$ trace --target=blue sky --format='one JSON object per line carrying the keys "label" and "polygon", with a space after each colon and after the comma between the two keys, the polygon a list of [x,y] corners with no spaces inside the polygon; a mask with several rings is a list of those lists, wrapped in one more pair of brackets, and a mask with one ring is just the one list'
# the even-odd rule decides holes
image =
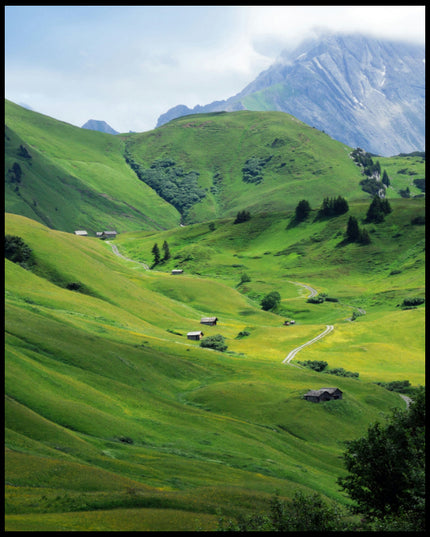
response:
{"label": "blue sky", "polygon": [[119,132],[146,131],[155,127],[158,117],[174,105],[185,104],[191,108],[235,95],[273,63],[284,48],[291,48],[314,33],[315,29],[348,32],[358,31],[383,37],[424,43],[424,6],[5,6],[5,97],[19,104],[27,105],[34,110],[78,126],[90,119],[104,120]]}

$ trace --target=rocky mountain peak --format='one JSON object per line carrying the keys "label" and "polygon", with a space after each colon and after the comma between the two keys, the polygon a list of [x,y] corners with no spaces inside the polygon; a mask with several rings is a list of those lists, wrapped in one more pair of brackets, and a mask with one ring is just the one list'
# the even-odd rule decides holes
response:
{"label": "rocky mountain peak", "polygon": [[277,60],[239,93],[229,99],[190,109],[182,106],[179,114],[175,115],[178,110],[172,109],[159,118],[158,126],[180,115],[224,110],[229,111],[241,109],[258,110],[275,110],[289,113],[308,124],[324,131],[334,138],[352,147],[363,147],[369,152],[387,156],[424,149],[425,123],[425,109],[424,46],[401,42],[378,39],[358,34],[328,34],[301,43],[295,49],[282,51]]}

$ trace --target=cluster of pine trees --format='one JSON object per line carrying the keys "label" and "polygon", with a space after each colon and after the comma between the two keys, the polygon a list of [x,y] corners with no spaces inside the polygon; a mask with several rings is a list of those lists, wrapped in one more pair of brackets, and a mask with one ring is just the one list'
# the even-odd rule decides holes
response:
{"label": "cluster of pine trees", "polygon": [[[326,197],[323,201],[316,218],[327,217],[335,217],[348,212],[349,208],[347,201],[341,195],[333,198]],[[368,209],[365,220],[366,223],[379,223],[383,221],[386,215],[392,212],[392,210],[388,200],[377,195],[375,195]],[[345,237],[348,242],[357,242],[361,244],[369,244],[371,241],[369,233],[365,228],[360,226],[357,218],[350,215],[347,226]],[[296,207],[295,211],[294,220],[297,224],[307,219],[311,211],[311,206],[307,200],[301,200]]]}
{"label": "cluster of pine trees", "polygon": [[170,258],[171,256],[169,247],[167,241],[164,241],[162,247],[163,252],[163,256],[161,259],[161,254],[160,249],[157,243],[155,243],[152,249],[153,259],[153,263],[152,267],[154,267],[159,264],[162,263],[167,262]]}

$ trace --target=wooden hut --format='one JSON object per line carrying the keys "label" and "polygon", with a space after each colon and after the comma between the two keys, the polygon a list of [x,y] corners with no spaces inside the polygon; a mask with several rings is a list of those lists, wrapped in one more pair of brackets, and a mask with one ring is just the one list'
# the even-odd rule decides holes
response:
{"label": "wooden hut", "polygon": [[203,317],[200,322],[200,324],[208,325],[209,326],[213,326],[217,324],[218,318],[216,317]]}
{"label": "wooden hut", "polygon": [[204,334],[200,331],[193,331],[188,333],[187,334],[187,339],[192,340],[201,340]]}
{"label": "wooden hut", "polygon": [[342,393],[343,393],[340,389],[336,388],[322,388],[317,390],[311,390],[304,394],[304,398],[309,401],[317,403],[330,400],[337,399],[342,399]]}

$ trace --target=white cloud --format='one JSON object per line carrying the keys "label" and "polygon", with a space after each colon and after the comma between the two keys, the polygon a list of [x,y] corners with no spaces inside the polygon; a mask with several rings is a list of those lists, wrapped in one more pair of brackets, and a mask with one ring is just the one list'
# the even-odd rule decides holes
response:
{"label": "white cloud", "polygon": [[[180,103],[192,107],[227,98],[239,92],[278,57],[283,48],[291,48],[313,33],[317,27],[346,32],[359,31],[379,36],[424,41],[424,6],[125,6],[107,6],[31,7],[20,6],[7,10],[7,15],[16,9],[16,29],[6,16],[7,39],[6,54],[6,97],[17,102],[27,102],[33,109],[79,126],[89,119],[103,119],[120,131],[154,129],[158,116]],[[37,30],[31,19],[39,10],[44,14],[38,18]],[[28,29],[19,33],[19,39],[14,38],[19,28]],[[53,20],[47,19],[52,11]]]}

